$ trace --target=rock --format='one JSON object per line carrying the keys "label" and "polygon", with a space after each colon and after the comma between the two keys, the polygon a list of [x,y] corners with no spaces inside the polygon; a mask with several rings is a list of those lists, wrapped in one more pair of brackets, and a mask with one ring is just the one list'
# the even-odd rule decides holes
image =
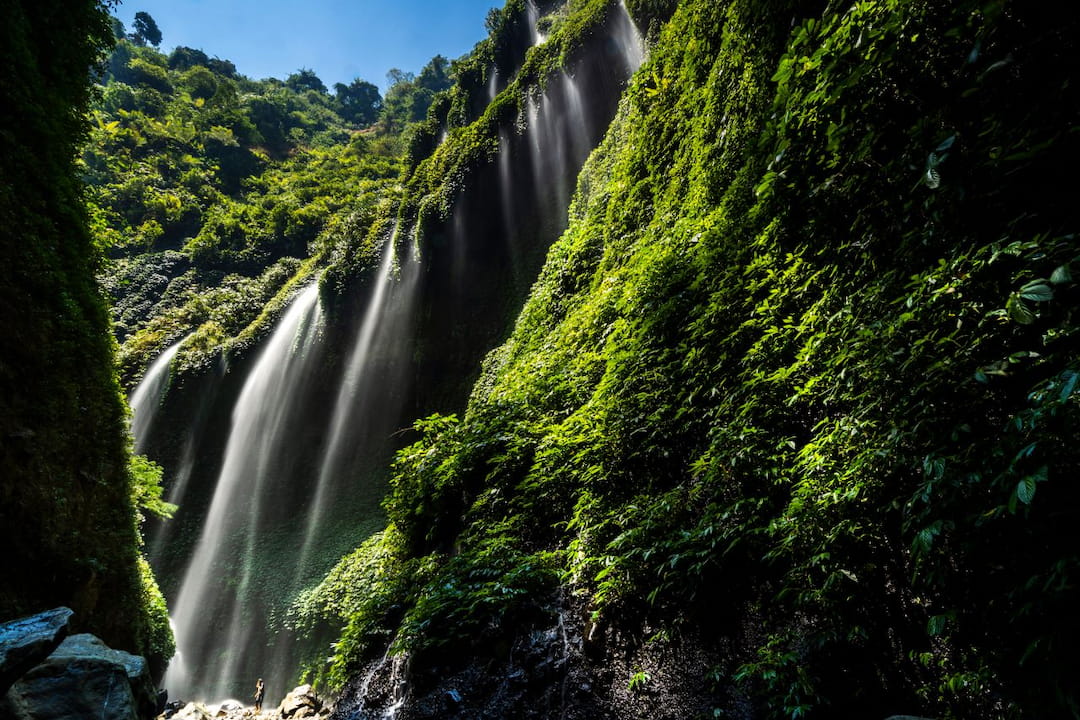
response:
{"label": "rock", "polygon": [[210,720],[211,716],[205,706],[192,702],[184,706],[179,712],[172,716],[172,720]]}
{"label": "rock", "polygon": [[4,699],[6,711],[19,720],[73,720],[90,717],[102,720],[130,720],[153,717],[156,710],[156,694],[144,659],[125,652],[111,649],[93,635],[82,634],[68,637],[49,656],[14,683]]}
{"label": "rock", "polygon": [[187,705],[181,701],[168,701],[166,704],[162,713],[160,713],[164,716],[165,720],[169,720],[174,716],[180,713]]}
{"label": "rock", "polygon": [[207,706],[207,711],[211,718],[238,718],[243,716],[245,708],[239,701],[232,699],[228,699],[215,706]]}
{"label": "rock", "polygon": [[51,654],[56,649],[67,634],[69,622],[74,612],[64,606],[28,617],[0,624],[0,698],[4,695],[14,682]]}
{"label": "rock", "polygon": [[287,694],[279,706],[278,711],[282,718],[304,718],[317,717],[322,706],[322,702],[318,698],[310,685],[302,685]]}

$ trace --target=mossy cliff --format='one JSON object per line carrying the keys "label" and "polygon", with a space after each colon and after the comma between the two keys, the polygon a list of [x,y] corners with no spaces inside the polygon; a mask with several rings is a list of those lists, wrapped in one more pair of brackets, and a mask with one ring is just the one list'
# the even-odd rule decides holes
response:
{"label": "mossy cliff", "polygon": [[[581,175],[568,229],[554,246],[508,341],[488,357],[465,414],[418,422],[423,438],[397,456],[387,531],[345,561],[326,583],[361,586],[327,613],[348,622],[331,676],[340,684],[392,645],[410,656],[413,677],[436,665],[449,673],[473,658],[497,664],[527,628],[550,626],[556,611],[586,613],[590,636],[636,648],[704,647],[699,709],[720,716],[878,716],[901,712],[953,717],[1075,717],[1080,700],[1066,668],[1078,637],[1076,491],[1078,396],[1075,184],[1068,181],[1078,156],[1078,100],[1074,74],[1080,11],[1006,0],[812,2],[793,0],[686,0],[678,3],[627,3],[652,30],[649,58],[624,95],[615,121]],[[645,708],[652,675],[641,667],[620,680],[632,708]]]}
{"label": "mossy cliff", "polygon": [[88,75],[111,40],[107,14],[99,2],[63,3],[2,2],[0,40],[0,103],[4,108],[0,129],[5,151],[0,155],[0,330],[4,344],[0,372],[0,532],[4,572],[0,587],[0,620],[65,604],[75,610],[74,629],[94,632],[112,646],[147,655],[157,672],[172,653],[172,638],[163,601],[141,553],[136,504],[153,505],[154,472],[146,465],[132,465],[126,406],[119,390],[108,308],[94,281],[99,255],[89,231],[75,162],[77,147],[85,136],[90,89]]}

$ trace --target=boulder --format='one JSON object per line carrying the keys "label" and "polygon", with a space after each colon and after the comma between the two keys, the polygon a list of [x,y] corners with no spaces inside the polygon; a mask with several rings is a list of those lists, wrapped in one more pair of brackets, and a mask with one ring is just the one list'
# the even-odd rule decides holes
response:
{"label": "boulder", "polygon": [[191,702],[186,705],[178,712],[172,716],[172,720],[210,720],[211,716],[206,707],[197,703]]}
{"label": "boulder", "polygon": [[302,685],[289,692],[279,705],[278,712],[282,718],[308,718],[317,717],[322,706],[321,702],[314,692],[311,685]]}
{"label": "boulder", "polygon": [[246,712],[248,717],[252,714],[239,701],[232,699],[228,699],[218,704],[205,706],[211,718],[231,720],[231,719],[244,717]]}
{"label": "boulder", "polygon": [[145,659],[125,652],[111,649],[93,635],[82,634],[68,637],[49,656],[14,683],[4,699],[6,706],[2,709],[18,720],[73,720],[91,717],[107,720],[130,720],[155,716],[156,696]]}
{"label": "boulder", "polygon": [[59,645],[67,634],[69,622],[74,612],[64,606],[28,617],[0,624],[0,697],[2,697],[16,680],[50,655]]}

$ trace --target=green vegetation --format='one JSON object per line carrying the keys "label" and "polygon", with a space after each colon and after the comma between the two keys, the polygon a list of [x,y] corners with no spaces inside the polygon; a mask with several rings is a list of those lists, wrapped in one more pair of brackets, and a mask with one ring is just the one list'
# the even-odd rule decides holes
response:
{"label": "green vegetation", "polygon": [[[301,69],[284,80],[253,81],[237,73],[233,64],[181,46],[167,56],[146,45],[157,45],[144,27],[119,40],[108,62],[83,159],[94,235],[111,258],[101,279],[113,299],[123,378],[132,379],[167,345],[194,332],[181,355],[181,367],[201,366],[224,347],[251,341],[241,333],[253,323],[265,318],[264,308],[292,288],[319,264],[355,253],[381,203],[391,200],[401,171],[399,134],[385,129],[400,126],[400,118],[384,105],[376,87],[361,80],[337,87],[333,97],[312,70]],[[404,76],[389,93],[400,99],[417,90],[419,82]],[[414,100],[419,113],[426,112],[429,96]]]}
{"label": "green vegetation", "polygon": [[[1074,614],[1080,553],[1074,528],[1079,375],[1075,272],[1080,260],[1071,176],[1078,149],[1080,104],[1072,75],[1080,13],[1007,0],[864,0],[843,4],[805,0],[626,0],[652,44],[648,61],[625,92],[615,123],[581,175],[568,230],[554,247],[509,340],[489,356],[465,413],[418,420],[418,440],[396,456],[387,526],[296,599],[284,625],[301,636],[343,627],[331,667],[310,666],[315,678],[339,687],[388,644],[423,664],[483,652],[553,611],[568,591],[582,599],[597,626],[695,634],[717,643],[716,704],[749,703],[769,717],[877,716],[899,707],[938,717],[1080,717],[1080,697],[1067,670],[1080,630]],[[232,64],[187,47],[160,54],[161,30],[143,13],[130,36],[90,1],[72,12],[5,3],[3,101],[27,113],[3,124],[4,323],[2,533],[21,584],[0,591],[2,617],[65,601],[105,640],[163,658],[172,650],[164,602],[138,552],[137,512],[168,516],[155,464],[130,454],[104,306],[92,283],[95,271],[114,300],[122,376],[131,380],[163,347],[193,332],[179,358],[182,371],[253,342],[304,279],[324,270],[324,293],[340,296],[370,273],[374,255],[395,224],[421,248],[451,215],[471,174],[494,163],[502,133],[523,118],[531,94],[573,63],[617,4],[608,0],[540,3],[547,43],[529,48],[525,0],[511,0],[488,16],[489,35],[464,59],[435,58],[417,75],[397,70],[385,99],[363,79],[329,90],[306,68],[283,80],[248,80]],[[89,186],[86,215],[73,161],[89,101],[83,72],[114,37],[117,43],[103,70],[81,170]],[[624,680],[631,694],[648,694],[655,676],[639,666]]]}
{"label": "green vegetation", "polygon": [[[658,31],[648,62],[624,97],[619,117],[582,175],[569,229],[555,247],[509,342],[491,354],[464,417],[432,417],[416,424],[422,439],[399,454],[387,510],[392,526],[335,572],[367,589],[327,616],[349,618],[331,674],[338,684],[390,639],[413,654],[476,652],[549,606],[560,583],[587,598],[597,624],[657,623],[725,638],[730,647],[713,677],[775,717],[869,714],[900,706],[943,717],[1078,716],[1080,699],[1066,669],[1080,630],[1072,613],[1080,554],[1074,529],[1077,402],[1076,219],[1068,176],[1078,151],[1078,97],[1070,74],[1080,22],[1076,10],[1045,10],[1021,2],[870,0],[841,5],[790,0],[683,0],[661,29],[674,3],[627,3]],[[401,217],[446,217],[461,173],[491,159],[493,130],[518,112],[513,91],[505,94],[426,158],[412,157]],[[605,4],[574,3],[553,41],[530,52],[521,75],[565,55],[576,24]],[[436,100],[428,121],[449,119],[455,103]],[[629,685],[641,691],[649,678],[634,674]]]}
{"label": "green vegetation", "polygon": [[173,648],[164,601],[141,555],[136,503],[150,510],[163,511],[157,477],[149,466],[131,458],[127,413],[115,372],[115,343],[109,330],[109,313],[94,278],[101,259],[89,229],[76,163],[77,150],[86,135],[90,89],[87,76],[113,40],[108,16],[102,3],[86,0],[61,4],[5,1],[0,6],[4,20],[0,35],[0,103],[5,109],[0,125],[5,150],[0,155],[0,329],[5,345],[0,366],[0,533],[5,579],[0,588],[0,617],[4,620],[60,605],[72,607],[76,629],[96,633],[110,645],[146,655],[155,673],[161,671]]}

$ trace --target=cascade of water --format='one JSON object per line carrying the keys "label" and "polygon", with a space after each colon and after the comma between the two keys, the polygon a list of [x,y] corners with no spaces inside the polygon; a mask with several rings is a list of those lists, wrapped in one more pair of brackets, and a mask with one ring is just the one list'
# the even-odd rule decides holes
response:
{"label": "cascade of water", "polygon": [[538,28],[538,22],[540,17],[538,9],[533,0],[527,0],[526,5],[526,16],[531,38],[531,45],[534,46],[541,44],[547,40],[547,36],[540,32]]}
{"label": "cascade of water", "polygon": [[614,19],[612,29],[612,38],[617,48],[617,52],[626,64],[630,74],[634,73],[644,62],[646,55],[646,47],[640,32],[625,6],[625,0],[619,0],[619,11]]}
{"label": "cascade of water", "polygon": [[133,414],[131,429],[134,440],[135,453],[142,453],[164,392],[167,386],[171,362],[186,337],[165,350],[150,366],[143,378],[132,394],[129,401]]}
{"label": "cascade of water", "polygon": [[[514,272],[514,283],[524,286],[536,265],[516,265],[524,254],[546,247],[564,226],[573,181],[609,116],[597,96],[611,92],[605,72],[619,67],[617,82],[641,63],[641,41],[624,8],[608,20],[607,56],[593,65],[603,77],[594,83],[565,74],[551,78],[546,92],[527,101],[523,137],[508,129],[499,135],[500,218],[484,216],[491,208],[465,193],[449,221],[425,236],[424,250],[435,260],[421,267],[414,233],[406,243],[390,237],[368,289],[367,304],[343,357],[341,383],[333,377],[307,385],[323,368],[318,329],[322,318],[314,287],[299,295],[253,361],[233,408],[232,423],[223,451],[214,443],[212,455],[192,437],[185,443],[169,499],[181,497],[193,466],[209,467],[207,480],[218,478],[208,498],[200,481],[191,483],[192,504],[210,500],[173,609],[181,655],[165,678],[172,695],[217,698],[236,693],[256,666],[270,688],[285,687],[296,661],[282,636],[269,637],[261,619],[282,611],[279,596],[309,585],[357,542],[360,524],[378,524],[377,507],[385,488],[377,480],[393,432],[412,419],[406,400],[424,408],[419,393],[443,385],[447,366],[458,378],[466,373],[473,351],[457,341],[432,340],[436,333],[464,337],[473,330],[469,322],[492,305],[494,283],[475,283],[477,263],[488,273]],[[393,717],[407,695],[405,661],[396,659],[390,673],[394,692],[384,717]],[[488,252],[496,240],[482,234],[505,232],[506,251]],[[493,68],[488,80],[488,97],[496,95],[500,79]],[[424,356],[431,347],[458,353],[452,358]],[[419,296],[440,307],[417,313]],[[537,8],[530,3],[530,27],[536,40]],[[291,505],[286,514],[271,512],[280,505]],[[396,251],[411,241],[412,247],[399,257]],[[272,601],[268,585],[279,585]]]}
{"label": "cascade of water", "polygon": [[540,205],[551,213],[568,207],[574,177],[591,149],[593,132],[577,84],[573,78],[563,73],[550,81],[546,92],[538,98],[529,98],[527,104],[527,133],[531,155],[534,185]]}
{"label": "cascade of water", "polygon": [[390,680],[391,690],[391,703],[382,714],[382,720],[394,720],[399,710],[404,704],[408,694],[408,685],[407,678],[409,659],[405,654],[393,655]]}
{"label": "cascade of water", "polygon": [[[379,268],[372,283],[372,293],[363,316],[358,333],[345,365],[345,374],[339,386],[330,421],[328,435],[318,475],[318,481],[306,521],[304,539],[296,572],[301,574],[306,570],[311,550],[316,545],[320,523],[325,514],[327,498],[338,494],[333,491],[342,479],[342,468],[348,454],[346,445],[353,443],[357,428],[353,425],[359,410],[363,411],[364,393],[372,378],[365,376],[375,352],[377,340],[387,341],[379,332],[391,313],[387,312],[391,299],[396,299],[402,294],[395,291],[392,273],[394,263],[397,228],[384,247]],[[408,328],[396,328],[401,331],[408,332]]]}
{"label": "cascade of water", "polygon": [[487,83],[487,95],[489,104],[492,100],[493,102],[498,93],[498,71],[496,67],[492,66],[489,71]]}
{"label": "cascade of water", "polygon": [[[179,507],[183,501],[188,484],[195,466],[195,438],[190,432],[185,440],[178,471],[171,477],[166,495],[166,501]],[[158,527],[149,536],[148,557],[152,565],[158,562],[169,540],[172,527],[171,523],[167,523]],[[178,661],[174,658],[173,663]]]}
{"label": "cascade of water", "polygon": [[253,603],[254,557],[261,517],[260,512],[274,468],[280,460],[289,415],[305,389],[306,361],[315,354],[308,352],[318,336],[321,319],[317,283],[300,293],[278,324],[252,368],[236,402],[224,458],[204,525],[183,579],[178,598],[171,604],[178,648],[185,653],[190,647],[199,650],[187,657],[207,657],[207,645],[221,649],[222,661],[219,667],[171,665],[163,682],[173,695],[183,697],[199,691],[215,698],[225,695],[239,659],[242,637],[253,631],[242,620],[248,604]]}

